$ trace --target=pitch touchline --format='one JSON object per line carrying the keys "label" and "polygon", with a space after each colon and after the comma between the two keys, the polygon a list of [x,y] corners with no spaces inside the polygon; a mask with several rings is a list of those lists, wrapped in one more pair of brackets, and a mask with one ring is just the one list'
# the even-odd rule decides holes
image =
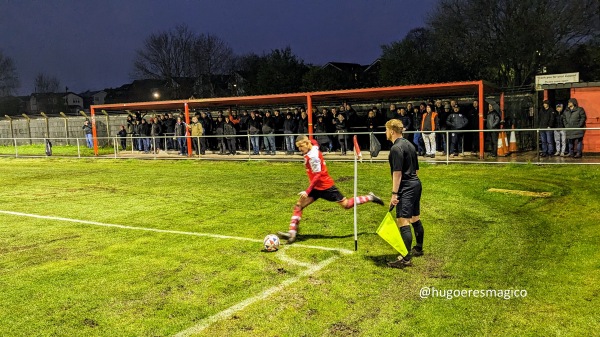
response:
{"label": "pitch touchline", "polygon": [[311,267],[292,278],[284,281],[278,285],[270,288],[255,296],[251,297],[228,308],[214,315],[201,320],[198,324],[176,334],[175,337],[179,337],[188,336],[199,333],[217,321],[230,317],[237,312],[258,301],[265,299],[282,290],[286,287],[300,280],[301,278],[312,275],[319,271],[337,259],[337,256],[333,256]]}
{"label": "pitch touchline", "polygon": [[[250,238],[207,233],[191,232],[160,229],[150,228],[103,223],[99,222],[75,219],[40,215],[0,210],[0,213],[16,216],[21,216],[35,218],[71,222],[106,227],[110,227],[124,229],[146,231],[161,233],[165,233],[206,237],[225,239],[229,239],[246,241],[262,243],[262,240]],[[294,244],[294,246],[299,247],[331,251],[337,251],[344,254],[352,254],[353,252],[347,249],[299,244]]]}

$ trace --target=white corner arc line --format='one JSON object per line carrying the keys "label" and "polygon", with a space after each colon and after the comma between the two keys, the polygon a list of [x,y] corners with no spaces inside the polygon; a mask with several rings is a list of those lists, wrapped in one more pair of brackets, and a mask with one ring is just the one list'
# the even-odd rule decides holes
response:
{"label": "white corner arc line", "polygon": [[[192,232],[172,230],[161,229],[142,227],[113,224],[84,220],[60,217],[49,216],[25,213],[1,210],[0,213],[9,215],[51,220],[60,221],[71,222],[91,225],[123,229],[145,231],[160,233],[164,233],[184,235],[225,239],[229,239],[262,243],[263,240],[251,238],[208,233]],[[327,251],[336,251],[345,254],[352,254],[353,252],[347,249],[330,247],[294,244],[294,246],[312,249],[315,249]]]}
{"label": "white corner arc line", "polygon": [[193,335],[201,332],[212,324],[220,320],[230,317],[237,312],[258,301],[265,299],[274,294],[282,290],[288,286],[300,280],[301,278],[312,275],[319,271],[337,259],[337,256],[333,256],[309,268],[292,278],[286,280],[276,286],[270,288],[255,296],[251,297],[228,308],[214,315],[204,319],[194,326],[180,332],[173,336],[177,337],[181,337]]}
{"label": "white corner arc line", "polygon": [[281,248],[276,255],[277,258],[286,263],[303,267],[308,268],[312,266],[313,266],[313,264],[305,262],[303,262],[288,256],[285,252],[290,246],[284,246],[282,250]]}

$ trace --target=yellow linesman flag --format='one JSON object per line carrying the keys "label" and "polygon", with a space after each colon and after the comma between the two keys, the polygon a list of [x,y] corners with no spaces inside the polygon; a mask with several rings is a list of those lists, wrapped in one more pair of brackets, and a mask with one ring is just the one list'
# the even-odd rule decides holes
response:
{"label": "yellow linesman flag", "polygon": [[391,212],[388,212],[384,218],[376,231],[377,234],[388,243],[403,256],[409,255],[407,249],[402,239],[398,228],[395,220]]}

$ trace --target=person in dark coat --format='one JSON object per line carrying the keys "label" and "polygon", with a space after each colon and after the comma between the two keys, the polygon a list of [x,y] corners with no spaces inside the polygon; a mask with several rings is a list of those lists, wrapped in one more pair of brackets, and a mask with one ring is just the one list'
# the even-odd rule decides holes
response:
{"label": "person in dark coat", "polygon": [[250,137],[251,146],[253,155],[258,155],[260,148],[260,138],[258,135],[260,134],[262,127],[262,121],[257,115],[257,111],[251,111],[250,116],[247,120],[248,129],[248,133]]}
{"label": "person in dark coat", "polygon": [[468,125],[469,122],[467,116],[466,116],[460,112],[460,105],[453,106],[453,112],[448,116],[447,121],[447,128],[450,130],[455,130],[460,132],[455,132],[451,133],[451,145],[449,151],[451,153],[451,157],[455,157],[459,155],[463,155],[463,145],[464,133],[459,131],[465,129]]}
{"label": "person in dark coat", "polygon": [[225,135],[225,139],[227,150],[229,155],[234,155],[237,153],[236,142],[236,136],[235,138],[236,132],[235,126],[233,123],[230,118],[225,118],[223,126],[223,134]]}
{"label": "person in dark coat", "polygon": [[[488,101],[488,111],[485,122],[486,129],[491,130],[496,130],[500,128],[501,123],[501,119],[499,111],[499,106],[493,101]],[[490,132],[486,132],[487,143],[491,146],[490,153],[492,157],[497,157],[498,139],[499,135],[497,131],[492,131]]]}
{"label": "person in dark coat", "polygon": [[[578,106],[578,101],[574,98],[569,99],[567,109],[564,113],[564,123],[566,128],[586,128],[586,119],[587,117],[584,109]],[[569,157],[581,158],[583,149],[583,138],[585,134],[585,130],[566,130],[566,137],[569,144]]]}
{"label": "person in dark coat", "polygon": [[[555,149],[556,151],[554,155],[564,157],[568,155],[568,150],[566,138],[566,130],[555,130],[554,133]],[[564,108],[563,104],[556,104],[556,109],[554,127],[557,129],[561,129],[565,127],[564,120]]]}
{"label": "person in dark coat", "polygon": [[120,130],[117,134],[119,138],[122,150],[125,150],[126,148],[126,144],[127,130],[126,130],[124,125],[121,125]]}
{"label": "person in dark coat", "polygon": [[543,105],[539,112],[537,116],[536,123],[535,127],[540,129],[541,152],[540,155],[541,157],[552,156],[554,155],[554,131],[546,129],[553,128],[554,124],[555,116],[555,112],[550,106],[549,100],[544,100]]}
{"label": "person in dark coat", "polygon": [[283,132],[285,136],[285,142],[286,154],[290,155],[295,152],[295,140],[293,134],[296,133],[297,129],[296,121],[293,118],[292,113],[287,113],[285,119],[283,123]]}

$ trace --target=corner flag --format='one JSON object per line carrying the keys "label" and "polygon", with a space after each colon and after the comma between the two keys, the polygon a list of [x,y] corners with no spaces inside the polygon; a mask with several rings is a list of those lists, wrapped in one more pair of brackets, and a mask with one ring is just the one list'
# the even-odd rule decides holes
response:
{"label": "corner flag", "polygon": [[382,221],[376,232],[379,236],[387,242],[396,250],[403,256],[409,255],[407,249],[402,239],[398,228],[395,220],[393,217],[391,212],[388,212]]}
{"label": "corner flag", "polygon": [[360,148],[358,144],[357,137],[357,135],[354,135],[353,138],[354,150],[355,158],[359,159],[362,163],[362,154]]}

